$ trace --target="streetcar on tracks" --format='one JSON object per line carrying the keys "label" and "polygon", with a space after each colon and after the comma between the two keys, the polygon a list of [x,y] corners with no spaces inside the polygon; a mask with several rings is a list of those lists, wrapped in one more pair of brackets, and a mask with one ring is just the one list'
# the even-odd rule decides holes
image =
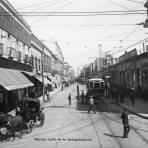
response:
{"label": "streetcar on tracks", "polygon": [[94,100],[94,101],[96,104],[98,100],[102,98],[101,97],[105,96],[104,95],[105,87],[105,83],[103,79],[99,78],[95,78],[97,77],[89,79],[88,80],[86,86],[87,87],[86,98],[86,104],[88,104],[89,100],[89,96],[93,96]]}

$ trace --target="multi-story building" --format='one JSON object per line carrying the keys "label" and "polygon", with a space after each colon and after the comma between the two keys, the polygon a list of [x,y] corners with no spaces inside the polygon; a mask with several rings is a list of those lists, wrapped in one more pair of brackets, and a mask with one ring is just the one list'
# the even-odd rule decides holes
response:
{"label": "multi-story building", "polygon": [[31,31],[30,27],[26,22],[16,11],[7,0],[1,0],[0,3],[0,97],[0,110],[6,112],[10,111],[11,110],[16,107],[18,101],[19,101],[24,98],[23,97],[28,95],[28,88],[29,86],[33,86],[33,83],[26,78],[21,72],[22,71],[27,71],[31,72],[32,71],[32,67],[30,61],[31,39]]}
{"label": "multi-story building", "polygon": [[50,44],[48,44],[49,47],[52,52],[51,65],[51,70],[55,80],[57,84],[57,86],[60,86],[61,84],[64,72],[64,67],[63,62],[64,64],[64,59],[63,55],[61,51],[61,49],[57,41],[51,41]]}
{"label": "multi-story building", "polygon": [[[39,84],[43,85],[41,75],[44,74],[44,84],[48,82],[52,85],[52,81],[54,84],[54,86],[60,86],[62,79],[64,71],[64,66],[63,68],[64,59],[60,47],[56,41],[54,44],[56,51],[57,52],[53,52],[49,49],[52,47],[46,45],[33,34],[30,27],[27,23],[18,13],[12,5],[6,0],[1,0],[0,3],[0,111],[8,112],[16,107],[18,101],[22,100],[25,96],[26,97],[30,96],[30,92],[32,91],[32,86],[38,90]],[[43,89],[40,90],[43,91]]]}

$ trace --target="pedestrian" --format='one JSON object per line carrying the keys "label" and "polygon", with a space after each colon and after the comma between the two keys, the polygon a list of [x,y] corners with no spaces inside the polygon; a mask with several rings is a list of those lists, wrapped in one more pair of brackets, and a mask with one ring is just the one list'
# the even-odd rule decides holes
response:
{"label": "pedestrian", "polygon": [[128,116],[128,112],[125,110],[122,114],[121,116],[124,130],[123,131],[123,138],[128,138],[128,136],[130,129],[129,121]]}
{"label": "pedestrian", "polygon": [[84,104],[85,98],[85,94],[83,89],[81,95],[82,100],[82,104]]}
{"label": "pedestrian", "polygon": [[71,94],[70,92],[68,97],[69,105],[71,105]]}
{"label": "pedestrian", "polygon": [[134,88],[131,88],[130,91],[130,95],[131,103],[134,107],[135,103],[135,93]]}
{"label": "pedestrian", "polygon": [[47,98],[47,102],[50,102],[49,90],[48,89],[46,94]]}
{"label": "pedestrian", "polygon": [[77,98],[79,101],[79,86],[77,84]]}
{"label": "pedestrian", "polygon": [[61,90],[63,91],[63,84]]}
{"label": "pedestrian", "polygon": [[92,109],[96,115],[96,113],[95,106],[93,96],[90,96],[89,104],[89,108],[88,112],[89,114]]}

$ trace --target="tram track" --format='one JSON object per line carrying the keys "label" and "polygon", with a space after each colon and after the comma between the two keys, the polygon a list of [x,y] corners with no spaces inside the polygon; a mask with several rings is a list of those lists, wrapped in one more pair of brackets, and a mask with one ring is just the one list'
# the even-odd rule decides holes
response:
{"label": "tram track", "polygon": [[[138,130],[140,129],[138,128],[137,128],[134,126],[130,125],[131,129],[145,142],[148,144],[148,140],[142,135],[141,134]],[[111,108],[109,108],[109,111],[112,112],[116,111],[121,114],[122,112],[119,110],[114,109],[113,106],[110,105]],[[114,119],[108,116],[103,113],[102,113],[105,117],[109,119],[119,123],[119,124],[123,124],[117,120]],[[104,101],[102,99],[100,100],[102,104],[103,103],[107,108],[108,106],[108,104]],[[118,106],[121,110],[125,109],[120,106]],[[113,104],[116,105],[118,104]],[[131,119],[130,117],[129,120]],[[119,117],[120,119],[120,116]]]}

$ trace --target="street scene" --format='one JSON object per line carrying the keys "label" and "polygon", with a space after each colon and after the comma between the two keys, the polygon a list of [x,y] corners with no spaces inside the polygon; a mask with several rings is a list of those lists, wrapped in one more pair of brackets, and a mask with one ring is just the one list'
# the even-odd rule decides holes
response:
{"label": "street scene", "polygon": [[19,0],[1,0],[0,3],[0,148],[77,148],[144,148],[148,148],[148,39],[147,35],[148,21],[148,0],[104,0],[100,1],[96,0],[92,1],[88,0],[27,0],[23,1]]}
{"label": "street scene", "polygon": [[[105,100],[100,102],[96,106],[96,115],[92,112],[88,115],[88,106],[82,104],[82,99],[76,100],[77,93],[76,88],[76,83],[62,91],[57,92],[52,98],[51,102],[44,104],[45,109],[44,110],[46,118],[43,128],[37,128],[33,129],[32,133],[28,134],[24,134],[22,139],[17,138],[13,143],[11,142],[1,143],[1,147],[16,147],[14,148],[28,147],[32,148],[33,147],[64,147],[62,148],[69,147],[84,147],[88,148],[93,147],[108,147],[112,148],[127,147],[125,148],[138,147],[142,146],[144,148],[148,146],[147,139],[148,135],[147,130],[148,120],[146,120],[133,114],[129,115],[131,127],[131,130],[129,135],[129,139],[122,138],[123,128],[121,120],[121,115],[123,108],[117,105],[113,104],[108,104]],[[69,105],[68,96],[69,92],[71,92],[71,105]],[[85,85],[80,86],[80,90],[85,90]]]}

